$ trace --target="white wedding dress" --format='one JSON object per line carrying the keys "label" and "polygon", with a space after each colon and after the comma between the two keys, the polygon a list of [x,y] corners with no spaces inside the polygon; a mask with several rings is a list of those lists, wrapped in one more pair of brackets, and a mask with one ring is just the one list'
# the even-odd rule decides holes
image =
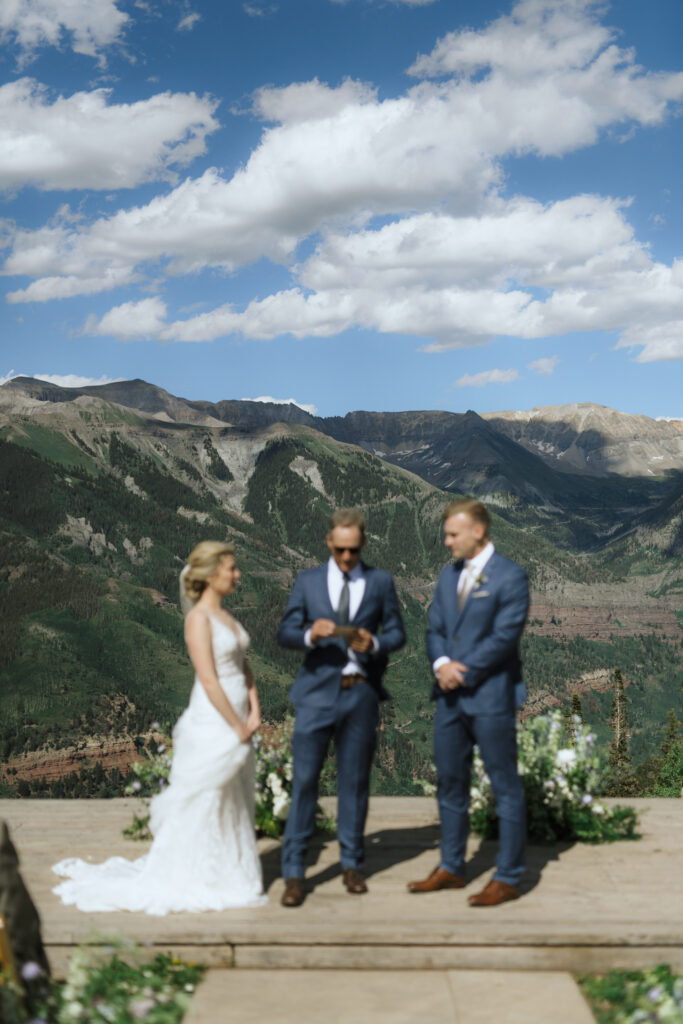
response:
{"label": "white wedding dress", "polygon": [[[266,903],[254,829],[254,790],[255,758],[251,743],[242,743],[210,701],[196,676],[189,703],[173,730],[174,751],[169,785],[151,801],[150,827],[155,840],[147,854],[133,861],[117,856],[97,865],[73,857],[57,863],[52,870],[67,879],[52,890],[65,902],[88,912],[126,910],[161,916],[173,911],[200,911],[253,906]],[[220,683],[237,714],[245,720],[248,712],[248,693],[243,667],[249,636],[238,623],[239,636],[219,618],[211,617],[213,654]]]}

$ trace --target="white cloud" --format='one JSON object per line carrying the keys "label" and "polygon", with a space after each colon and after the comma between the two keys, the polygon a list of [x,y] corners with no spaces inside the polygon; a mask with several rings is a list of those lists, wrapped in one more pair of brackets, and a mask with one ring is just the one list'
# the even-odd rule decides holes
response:
{"label": "white cloud", "polygon": [[515,369],[502,370],[498,369],[494,369],[474,374],[466,374],[457,380],[453,386],[458,387],[484,387],[490,384],[502,384],[511,383],[519,378],[519,372]]}
{"label": "white cloud", "polygon": [[42,189],[107,189],[130,188],[146,181],[169,177],[169,166],[184,166],[204,152],[206,135],[220,127],[213,116],[218,103],[210,97],[166,92],[132,104],[109,104],[110,90],[100,89],[51,100],[44,86],[31,78],[22,78],[0,86],[0,188],[6,189],[32,185]]}
{"label": "white cloud", "polygon": [[[625,331],[615,347],[632,349],[640,347],[640,351],[636,358],[638,362],[646,362],[676,360],[683,359],[683,315],[680,319],[647,325],[632,326]],[[683,302],[679,302],[679,309],[683,314]]]}
{"label": "white cloud", "polygon": [[66,388],[76,388],[88,386],[95,386],[118,382],[127,378],[111,378],[104,375],[98,378],[94,378],[75,374],[52,374],[36,373],[32,375],[34,378]]}
{"label": "white cloud", "polygon": [[156,296],[136,302],[128,302],[111,309],[98,321],[94,315],[88,318],[82,330],[83,334],[99,336],[112,336],[123,341],[130,341],[158,337],[166,314],[166,304]]}
{"label": "white cloud", "polygon": [[38,48],[46,46],[62,46],[66,40],[74,52],[96,57],[104,49],[119,41],[129,19],[128,15],[118,9],[115,0],[19,0],[4,0],[0,5],[0,42],[5,45],[15,43],[28,59]]}
{"label": "white cloud", "polygon": [[307,82],[293,83],[285,87],[263,87],[256,90],[252,98],[252,109],[263,121],[293,124],[305,122],[313,122],[341,114],[346,109],[376,103],[378,90],[370,85],[347,78],[342,84],[333,89],[315,78]]}
{"label": "white cloud", "polygon": [[[292,285],[240,308],[230,304],[186,320],[169,320],[161,299],[148,318],[146,336],[179,341],[205,341],[236,332],[259,339],[283,334],[328,336],[354,326],[430,339],[430,350],[484,343],[496,336],[542,337],[586,330],[625,331],[625,343],[642,346],[640,359],[674,358],[669,326],[660,338],[656,332],[683,319],[683,280],[676,268],[653,262],[647,249],[634,239],[623,202],[585,195],[546,205],[523,198],[501,199],[501,160],[520,153],[559,156],[595,142],[606,130],[661,123],[683,96],[683,74],[649,74],[636,64],[633,52],[616,47],[613,33],[598,22],[596,5],[585,0],[521,0],[509,15],[476,32],[451,33],[412,66],[411,74],[444,78],[418,82],[401,96],[382,100],[368,84],[347,80],[334,88],[315,80],[255,92],[252,109],[269,123],[248,162],[229,179],[213,168],[147,203],[91,222],[63,220],[32,231],[16,230],[3,272],[34,279],[10,294],[10,301],[38,301],[147,282],[148,276],[196,273],[209,268],[230,271],[263,257],[291,267]],[[88,330],[128,339],[134,336],[127,304],[86,325]],[[321,239],[313,255],[293,265],[299,243],[318,231]],[[372,216],[391,220],[378,227]]]}
{"label": "white cloud", "polygon": [[192,31],[196,23],[202,19],[202,15],[196,12],[191,12],[183,17],[178,24],[177,28],[181,31]]}
{"label": "white cloud", "polygon": [[278,10],[278,6],[274,4],[243,3],[243,9],[245,13],[252,17],[264,17],[274,13]]}
{"label": "white cloud", "polygon": [[286,399],[278,399],[271,396],[260,396],[255,398],[242,398],[241,401],[248,401],[275,404],[291,404],[296,406],[313,416],[317,415],[318,410],[316,406],[312,404],[302,403],[292,398]]}
{"label": "white cloud", "polygon": [[[436,0],[388,0],[388,2],[398,5],[415,6],[425,6],[438,1]],[[349,0],[332,0],[333,3],[342,4],[349,2]],[[372,0],[368,1],[372,3]]]}
{"label": "white cloud", "polygon": [[539,375],[544,376],[549,376],[553,374],[555,369],[560,361],[558,356],[553,356],[551,357],[540,358],[528,364],[527,368]]}
{"label": "white cloud", "polygon": [[13,368],[5,375],[0,377],[0,386],[4,385],[17,376],[21,376],[21,374],[16,374]]}

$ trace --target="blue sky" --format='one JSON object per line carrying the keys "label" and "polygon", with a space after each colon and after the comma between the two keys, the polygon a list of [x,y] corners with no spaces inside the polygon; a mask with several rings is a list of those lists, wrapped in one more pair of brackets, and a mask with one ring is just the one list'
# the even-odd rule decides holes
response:
{"label": "blue sky", "polygon": [[15,374],[36,375],[64,384],[140,377],[187,398],[288,398],[328,416],[354,410],[444,409],[488,411],[587,401],[652,416],[683,417],[683,188],[680,171],[683,88],[683,6],[680,1],[494,0],[71,0],[16,0],[0,8],[0,124],[2,381]]}

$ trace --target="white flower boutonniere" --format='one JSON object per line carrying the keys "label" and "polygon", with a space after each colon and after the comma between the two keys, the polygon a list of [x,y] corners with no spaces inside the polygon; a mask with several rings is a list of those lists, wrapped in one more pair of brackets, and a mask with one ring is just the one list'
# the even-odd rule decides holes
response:
{"label": "white flower boutonniere", "polygon": [[479,589],[483,586],[488,582],[488,578],[482,571],[476,577],[473,584],[473,590],[475,591]]}

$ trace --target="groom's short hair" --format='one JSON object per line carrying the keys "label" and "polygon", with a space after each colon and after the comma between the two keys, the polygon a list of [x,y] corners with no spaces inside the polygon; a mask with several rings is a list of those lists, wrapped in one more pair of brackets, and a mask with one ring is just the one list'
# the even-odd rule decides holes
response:
{"label": "groom's short hair", "polygon": [[467,498],[454,501],[447,505],[442,514],[442,518],[444,522],[452,516],[460,514],[466,514],[474,521],[483,525],[485,529],[485,536],[488,537],[490,526],[490,514],[486,506],[480,500]]}
{"label": "groom's short hair", "polygon": [[360,532],[362,541],[365,542],[366,530],[366,526],[363,514],[358,509],[348,508],[335,510],[331,515],[329,522],[329,534],[337,527],[356,527]]}

